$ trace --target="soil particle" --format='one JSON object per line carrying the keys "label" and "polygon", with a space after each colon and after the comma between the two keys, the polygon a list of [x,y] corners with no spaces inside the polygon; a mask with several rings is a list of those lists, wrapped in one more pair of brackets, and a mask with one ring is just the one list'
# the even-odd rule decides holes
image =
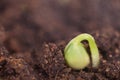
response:
{"label": "soil particle", "polygon": [[30,69],[28,65],[24,60],[25,59],[13,57],[11,56],[1,55],[0,58],[0,77],[4,80],[36,80],[32,78],[34,78],[34,75],[33,74],[31,75],[32,70]]}
{"label": "soil particle", "polygon": [[50,44],[44,44],[42,48],[43,49],[43,53],[42,51],[43,55],[40,59],[40,63],[42,64],[40,64],[42,67],[46,72],[49,76],[50,77],[54,78],[59,74],[62,69],[66,67],[65,64],[65,63],[62,51],[58,49],[60,48],[56,47],[58,46],[52,43],[48,43]]}

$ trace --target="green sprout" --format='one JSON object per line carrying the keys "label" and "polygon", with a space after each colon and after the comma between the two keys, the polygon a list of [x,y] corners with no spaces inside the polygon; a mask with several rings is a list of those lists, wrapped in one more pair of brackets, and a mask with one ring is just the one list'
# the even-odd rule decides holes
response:
{"label": "green sprout", "polygon": [[84,33],[85,34],[81,34],[76,37],[69,42],[65,48],[64,53],[65,59],[67,63],[71,68],[79,70],[79,69],[83,69],[89,65],[90,63],[90,58],[88,52],[87,52],[85,47],[83,43],[82,42],[82,41],[87,40],[89,45],[91,54],[92,66],[93,67],[95,68],[98,67],[99,63],[99,58],[100,60],[99,53],[99,52],[96,44],[94,39],[90,34]]}

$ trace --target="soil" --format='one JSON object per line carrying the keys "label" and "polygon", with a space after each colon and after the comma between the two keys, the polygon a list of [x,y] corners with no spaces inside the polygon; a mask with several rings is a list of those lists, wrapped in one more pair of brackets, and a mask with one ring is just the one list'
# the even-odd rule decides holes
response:
{"label": "soil", "polygon": [[[59,1],[53,0],[49,1],[43,0],[0,0],[0,80],[120,80],[120,26],[119,22],[120,16],[119,8],[120,0],[112,1],[108,1],[110,0],[105,1],[97,0],[99,1],[93,0],[89,1],[77,0],[57,0]],[[82,33],[89,33],[94,37],[96,42],[99,49],[100,57],[100,64],[98,68],[93,68],[89,66],[82,70],[75,70],[69,67],[66,63],[64,59],[64,49],[67,44],[70,40],[76,36]]]}

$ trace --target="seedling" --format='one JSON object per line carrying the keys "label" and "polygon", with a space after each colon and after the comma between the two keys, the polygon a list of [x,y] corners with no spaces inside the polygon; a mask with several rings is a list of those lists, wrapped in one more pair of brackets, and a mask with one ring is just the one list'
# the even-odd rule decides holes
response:
{"label": "seedling", "polygon": [[86,50],[86,49],[83,43],[82,42],[83,40],[87,40],[89,45],[91,54],[91,58],[92,62],[91,63],[92,63],[92,67],[96,68],[97,66],[98,68],[99,62],[99,58],[100,60],[99,55],[99,54],[97,46],[94,39],[90,34],[84,33],[85,34],[81,34],[76,37],[69,42],[65,48],[64,53],[65,59],[67,63],[71,68],[79,70],[79,69],[83,69],[89,65],[90,63],[90,57],[87,51]]}

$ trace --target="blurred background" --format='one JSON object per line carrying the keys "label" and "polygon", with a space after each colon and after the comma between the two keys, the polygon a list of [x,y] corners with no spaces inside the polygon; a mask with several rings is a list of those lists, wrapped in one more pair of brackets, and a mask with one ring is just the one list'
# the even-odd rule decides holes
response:
{"label": "blurred background", "polygon": [[112,28],[117,30],[120,31],[120,0],[0,0],[0,36],[1,38],[0,42],[2,46],[3,42],[8,48],[12,48],[12,50],[19,51],[23,50],[23,51],[28,48],[32,48],[43,43],[44,42],[55,42],[61,40],[65,40],[71,36],[77,33],[86,32],[94,32],[97,30],[103,29],[107,30],[108,28]]}

